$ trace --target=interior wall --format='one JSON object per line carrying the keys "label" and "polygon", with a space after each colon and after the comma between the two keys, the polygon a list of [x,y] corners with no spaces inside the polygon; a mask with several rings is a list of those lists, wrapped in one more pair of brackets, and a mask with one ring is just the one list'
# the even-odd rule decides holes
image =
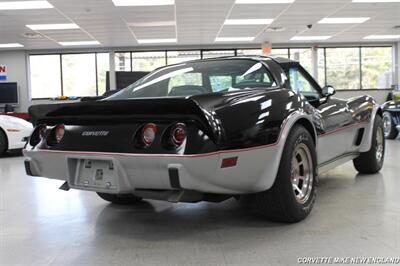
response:
{"label": "interior wall", "polygon": [[15,110],[18,111],[25,112],[30,104],[29,95],[28,79],[27,70],[27,64],[26,55],[25,51],[10,51],[6,52],[0,52],[0,64],[7,66],[7,80],[1,82],[17,82],[18,86],[19,94],[19,105]]}

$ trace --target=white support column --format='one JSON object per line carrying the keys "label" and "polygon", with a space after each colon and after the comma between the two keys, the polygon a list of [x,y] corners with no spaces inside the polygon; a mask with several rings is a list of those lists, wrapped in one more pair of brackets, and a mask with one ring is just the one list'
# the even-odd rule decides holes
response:
{"label": "white support column", "polygon": [[116,88],[116,83],[115,66],[115,62],[114,57],[115,59],[115,55],[114,51],[110,51],[109,54],[109,68],[110,66],[109,75],[109,84],[110,90],[115,90]]}
{"label": "white support column", "polygon": [[318,47],[316,46],[312,46],[311,50],[311,54],[312,70],[312,75],[315,80],[318,81]]}
{"label": "white support column", "polygon": [[400,42],[398,42],[394,45],[393,54],[393,82],[391,83],[398,85],[400,84]]}

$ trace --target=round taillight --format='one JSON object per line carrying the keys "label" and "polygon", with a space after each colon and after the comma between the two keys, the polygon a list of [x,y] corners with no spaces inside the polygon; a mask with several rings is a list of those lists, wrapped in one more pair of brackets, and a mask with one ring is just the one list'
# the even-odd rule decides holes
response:
{"label": "round taillight", "polygon": [[64,136],[65,132],[65,127],[62,123],[61,125],[57,125],[56,128],[55,132],[54,132],[56,141],[57,143],[61,143],[60,142]]}
{"label": "round taillight", "polygon": [[155,138],[157,129],[156,125],[152,123],[149,123],[145,125],[142,130],[142,141],[145,146],[150,146],[153,142]]}
{"label": "round taillight", "polygon": [[185,140],[187,135],[186,131],[186,127],[185,124],[181,123],[178,123],[172,128],[171,133],[171,139],[173,144],[177,146],[180,146]]}
{"label": "round taillight", "polygon": [[60,143],[63,137],[64,137],[65,131],[65,125],[63,124],[59,124],[61,125],[57,125],[55,129],[55,139],[56,143]]}

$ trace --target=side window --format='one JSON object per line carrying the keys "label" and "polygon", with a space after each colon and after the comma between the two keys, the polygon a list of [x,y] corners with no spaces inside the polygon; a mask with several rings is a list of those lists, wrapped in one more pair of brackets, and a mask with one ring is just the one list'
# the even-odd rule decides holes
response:
{"label": "side window", "polygon": [[318,100],[320,97],[318,91],[308,80],[298,68],[290,68],[289,71],[289,76],[291,88],[295,91],[300,93],[309,100]]}
{"label": "side window", "polygon": [[183,74],[174,76],[169,79],[168,87],[168,91],[170,92],[172,88],[182,86],[189,85],[202,86],[202,74],[200,73],[185,73]]}
{"label": "side window", "polygon": [[271,76],[264,66],[260,63],[256,63],[244,73],[240,73],[242,74],[235,77],[235,82],[234,86],[235,88],[258,87],[268,87],[268,88],[276,86],[276,84]]}
{"label": "side window", "polygon": [[217,92],[229,89],[232,85],[232,76],[210,76],[210,81],[211,87],[213,92]]}

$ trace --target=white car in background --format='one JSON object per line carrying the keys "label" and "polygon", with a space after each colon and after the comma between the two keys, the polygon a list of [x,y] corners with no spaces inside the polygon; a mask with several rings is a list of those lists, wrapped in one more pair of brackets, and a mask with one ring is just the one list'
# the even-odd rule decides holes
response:
{"label": "white car in background", "polygon": [[25,145],[25,144],[29,137],[32,132],[33,128],[31,123],[19,118],[6,115],[0,115],[0,155],[3,155],[6,151],[16,149],[22,149]]}

